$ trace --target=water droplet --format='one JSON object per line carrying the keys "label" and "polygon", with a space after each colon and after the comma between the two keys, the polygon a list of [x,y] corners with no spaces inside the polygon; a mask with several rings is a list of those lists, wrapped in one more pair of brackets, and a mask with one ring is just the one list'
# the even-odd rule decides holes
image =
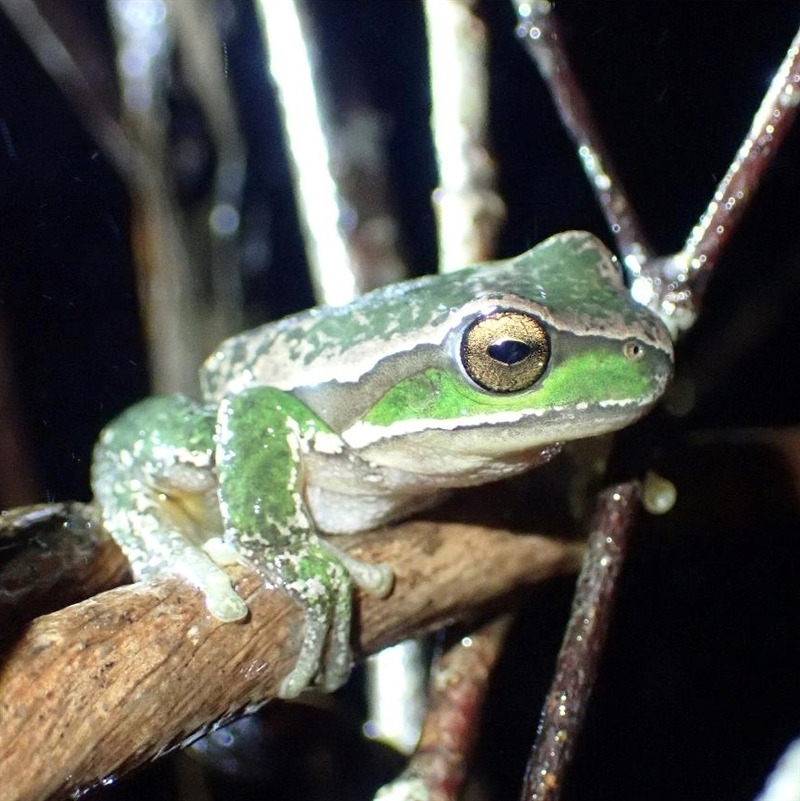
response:
{"label": "water droplet", "polygon": [[240,223],[240,216],[238,210],[230,204],[226,203],[221,203],[216,205],[209,215],[209,223],[211,228],[214,233],[220,236],[229,236],[237,231]]}

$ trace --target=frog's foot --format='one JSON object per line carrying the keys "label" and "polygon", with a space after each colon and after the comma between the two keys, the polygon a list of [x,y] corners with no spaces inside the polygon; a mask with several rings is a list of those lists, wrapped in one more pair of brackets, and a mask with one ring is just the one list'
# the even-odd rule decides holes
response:
{"label": "frog's foot", "polygon": [[303,640],[294,669],[281,683],[278,695],[283,698],[294,698],[314,682],[328,692],[338,689],[350,676],[352,658],[350,644],[352,609],[352,583],[347,568],[318,541],[304,548],[300,554],[287,554],[276,557],[272,566],[264,565],[264,572],[273,580],[278,572],[277,582],[305,611]]}
{"label": "frog's foot", "polygon": [[120,510],[115,514],[106,516],[104,525],[127,555],[134,576],[137,581],[167,576],[178,576],[187,581],[202,593],[207,610],[215,618],[223,622],[236,622],[248,616],[248,608],[243,598],[235,590],[228,575],[220,565],[228,562],[216,563],[216,558],[201,547],[191,543],[181,530],[170,527],[170,521],[165,517],[157,504],[140,499],[139,512],[135,518],[136,526],[131,526],[131,516],[127,509]]}
{"label": "frog's foot", "polygon": [[352,616],[352,589],[354,583],[373,593],[383,595],[391,588],[392,572],[386,565],[369,565],[361,562],[316,536],[296,550],[270,555],[262,549],[251,548],[247,537],[240,534],[237,538],[237,550],[271,582],[282,589],[304,609],[303,639],[295,666],[279,687],[279,697],[294,698],[313,683],[329,693],[346,683],[351,670],[352,656],[350,645]]}

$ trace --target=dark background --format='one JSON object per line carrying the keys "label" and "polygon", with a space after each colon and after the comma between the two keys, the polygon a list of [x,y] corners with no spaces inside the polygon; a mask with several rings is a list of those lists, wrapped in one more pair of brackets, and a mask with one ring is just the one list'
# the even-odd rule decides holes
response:
{"label": "dark background", "polygon": [[[800,550],[792,471],[766,454],[732,446],[725,431],[767,427],[779,442],[800,415],[800,314],[800,133],[790,136],[714,276],[700,322],[679,349],[679,384],[697,400],[669,424],[679,446],[663,456],[685,483],[688,499],[676,512],[642,530],[623,582],[620,612],[567,797],[573,799],[752,799],[785,743],[800,733],[800,582]],[[126,188],[5,19],[0,15],[0,316],[10,363],[1,380],[12,382],[41,499],[87,499],[90,450],[99,430],[115,413],[147,392],[147,357],[137,310],[129,233],[130,203]],[[722,177],[800,20],[799,3],[557,2],[569,49],[620,172],[657,251],[677,251]],[[510,3],[492,0],[478,4],[491,34],[492,141],[508,215],[497,255],[516,253],[560,229],[587,228],[612,243],[543,85],[516,40]],[[434,222],[429,200],[436,178],[427,127],[429,103],[421,7],[415,0],[313,2],[330,57],[347,51],[349,67],[394,122],[389,145],[405,251],[419,273],[435,270]],[[250,153],[245,203],[268,209],[263,226],[242,236],[269,238],[260,259],[245,264],[247,313],[254,323],[312,304],[275,109],[269,100],[252,9],[241,0],[228,41],[229,68]],[[514,799],[570,596],[566,582],[538,592],[523,618],[490,700],[477,771],[493,799]],[[331,728],[344,774],[370,757],[341,747],[343,734]],[[261,775],[261,798],[327,797],[270,785]],[[102,2],[88,2],[97,38],[108,38]],[[298,727],[324,740],[331,722],[312,718]],[[726,442],[720,452],[689,447],[698,435]]]}

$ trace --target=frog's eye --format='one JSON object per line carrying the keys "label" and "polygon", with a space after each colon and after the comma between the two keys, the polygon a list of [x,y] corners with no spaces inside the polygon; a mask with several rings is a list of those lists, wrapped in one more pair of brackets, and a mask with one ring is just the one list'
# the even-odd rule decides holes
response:
{"label": "frog's eye", "polygon": [[498,311],[472,323],[465,331],[461,343],[461,361],[468,375],[479,385],[485,389],[496,392],[511,392],[523,390],[532,386],[544,372],[550,356],[550,343],[546,330],[540,321],[529,314],[512,311]]}

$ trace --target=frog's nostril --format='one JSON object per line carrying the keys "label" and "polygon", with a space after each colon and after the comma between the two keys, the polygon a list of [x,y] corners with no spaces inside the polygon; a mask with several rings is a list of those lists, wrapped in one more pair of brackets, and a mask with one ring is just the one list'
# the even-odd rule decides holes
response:
{"label": "frog's nostril", "polygon": [[623,345],[623,353],[625,357],[631,361],[639,361],[644,355],[644,349],[640,343],[634,340],[628,340]]}

